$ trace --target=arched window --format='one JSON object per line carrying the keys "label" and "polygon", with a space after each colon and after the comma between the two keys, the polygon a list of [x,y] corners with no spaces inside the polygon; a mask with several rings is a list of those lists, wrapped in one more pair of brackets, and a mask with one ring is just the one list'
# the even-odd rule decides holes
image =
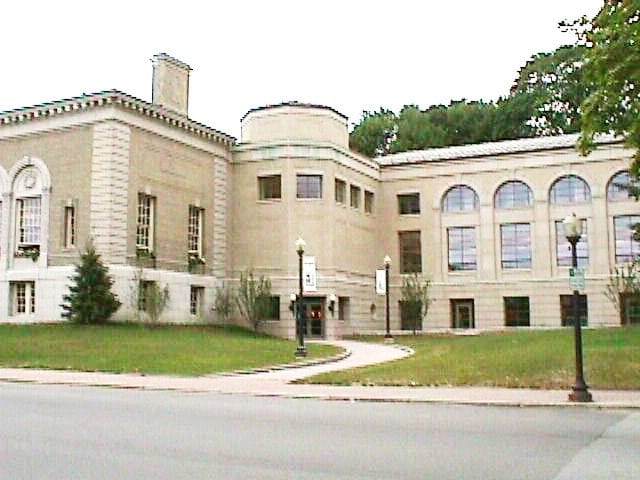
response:
{"label": "arched window", "polygon": [[583,179],[575,175],[568,175],[560,178],[555,182],[551,188],[550,195],[550,203],[554,204],[569,205],[574,204],[589,203],[591,200],[591,195],[589,187]]}
{"label": "arched window", "polygon": [[449,189],[445,195],[443,202],[443,210],[448,213],[452,213],[472,211],[477,209],[479,205],[479,201],[478,196],[472,188],[462,185],[458,185]]}
{"label": "arched window", "polygon": [[607,191],[607,196],[608,200],[616,201],[619,200],[626,200],[633,197],[633,193],[634,189],[638,189],[640,186],[637,181],[632,181],[628,171],[621,171],[612,177],[609,183]]}
{"label": "arched window", "polygon": [[508,181],[501,185],[498,189],[495,196],[495,207],[503,209],[518,208],[524,208],[532,206],[533,202],[533,195],[531,190],[528,185],[520,181]]}

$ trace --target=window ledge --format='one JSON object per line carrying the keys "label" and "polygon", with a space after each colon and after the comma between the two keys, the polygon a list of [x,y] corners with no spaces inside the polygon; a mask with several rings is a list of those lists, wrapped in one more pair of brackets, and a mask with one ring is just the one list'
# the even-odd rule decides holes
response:
{"label": "window ledge", "polygon": [[406,214],[399,213],[398,215],[402,218],[420,218],[421,214],[420,213],[416,213]]}
{"label": "window ledge", "polygon": [[260,199],[256,200],[256,203],[261,204],[281,204],[282,202],[282,198],[277,198],[272,199]]}

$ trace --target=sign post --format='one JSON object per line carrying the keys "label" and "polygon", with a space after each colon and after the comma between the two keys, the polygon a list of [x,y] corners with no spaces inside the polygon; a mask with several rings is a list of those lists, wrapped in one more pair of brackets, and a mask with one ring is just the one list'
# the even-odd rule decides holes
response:
{"label": "sign post", "polygon": [[303,256],[303,286],[304,292],[317,292],[317,285],[316,262],[314,256]]}
{"label": "sign post", "polygon": [[386,279],[385,270],[381,269],[380,270],[376,270],[376,294],[381,295],[385,295],[386,293]]}
{"label": "sign post", "polygon": [[584,291],[586,282],[585,281],[585,272],[583,268],[576,267],[574,268],[570,268],[570,283],[572,290],[577,291]]}

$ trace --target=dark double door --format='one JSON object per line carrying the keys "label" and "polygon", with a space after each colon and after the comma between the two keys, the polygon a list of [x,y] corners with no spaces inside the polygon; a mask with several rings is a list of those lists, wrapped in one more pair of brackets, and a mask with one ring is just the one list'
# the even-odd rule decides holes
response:
{"label": "dark double door", "polygon": [[303,304],[303,313],[304,333],[305,337],[311,337],[320,338],[324,337],[325,316],[324,313],[324,299],[322,298],[305,297]]}

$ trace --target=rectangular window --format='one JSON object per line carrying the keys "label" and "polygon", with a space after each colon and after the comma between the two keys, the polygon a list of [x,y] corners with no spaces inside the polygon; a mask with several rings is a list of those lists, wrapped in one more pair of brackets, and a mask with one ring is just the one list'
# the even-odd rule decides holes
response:
{"label": "rectangular window", "polygon": [[268,308],[266,313],[265,320],[280,320],[280,296],[271,296],[269,300]]}
{"label": "rectangular window", "polygon": [[318,199],[322,198],[322,175],[317,175],[297,174],[297,199]]}
{"label": "rectangular window", "polygon": [[202,309],[204,294],[204,287],[196,286],[190,286],[190,315],[200,316]]}
{"label": "rectangular window", "polygon": [[505,325],[509,327],[530,326],[530,314],[529,297],[504,297],[504,303]]}
{"label": "rectangular window", "polygon": [[475,227],[453,227],[447,229],[448,237],[448,267],[449,271],[477,270],[477,259],[475,233]]}
{"label": "rectangular window", "polygon": [[[574,295],[560,295],[561,315],[561,326],[574,326]],[[588,320],[588,312],[587,295],[578,295],[578,313],[582,326],[587,326]]]}
{"label": "rectangular window", "polygon": [[397,196],[398,200],[398,209],[400,215],[413,214],[420,214],[420,198],[419,193],[412,193],[410,194],[401,194]]}
{"label": "rectangular window", "polygon": [[136,244],[137,249],[146,250],[150,252],[153,251],[154,245],[155,201],[155,197],[141,193],[138,194],[137,219]]}
{"label": "rectangular window", "polygon": [[374,205],[374,193],[369,191],[365,190],[364,195],[364,209],[365,213],[371,214],[373,213]]}
{"label": "rectangular window", "polygon": [[203,252],[202,245],[204,214],[204,209],[191,205],[189,207],[188,230],[188,250],[189,254],[201,257]]}
{"label": "rectangular window", "polygon": [[[572,256],[570,244],[566,238],[564,232],[564,226],[562,221],[556,221],[556,236],[557,266],[572,266]],[[586,220],[582,218],[582,234],[576,246],[577,252],[577,261],[578,267],[583,267],[588,265],[588,247],[587,224]]]}
{"label": "rectangular window", "polygon": [[33,198],[21,198],[16,200],[17,226],[17,240],[18,246],[40,245],[41,215],[41,200],[39,196]]}
{"label": "rectangular window", "polygon": [[345,321],[348,319],[349,315],[349,297],[338,297],[338,320],[341,321]]}
{"label": "rectangular window", "polygon": [[507,224],[501,225],[501,243],[502,269],[508,269],[531,268],[532,257],[531,256],[530,223],[522,223],[520,224]]}
{"label": "rectangular window", "polygon": [[623,325],[640,324],[640,294],[622,294],[620,299],[620,303],[622,307],[621,317]]}
{"label": "rectangular window", "polygon": [[148,306],[148,302],[152,293],[152,289],[156,288],[154,281],[141,280],[139,283],[138,292],[138,311],[147,311]]}
{"label": "rectangular window", "polygon": [[66,206],[64,209],[64,248],[71,248],[75,246],[76,242],[76,226],[75,211],[75,207],[71,206]]}
{"label": "rectangular window", "polygon": [[281,200],[281,175],[269,175],[267,176],[258,176],[258,182],[259,200]]}
{"label": "rectangular window", "polygon": [[615,257],[615,263],[630,263],[640,255],[640,242],[634,238],[634,226],[640,223],[640,216],[636,215],[628,215],[622,216],[614,217]]}
{"label": "rectangular window", "polygon": [[399,232],[400,273],[418,273],[422,272],[421,253],[421,236],[420,231],[406,231],[402,232]]}
{"label": "rectangular window", "polygon": [[350,189],[350,205],[352,208],[359,209],[360,207],[360,201],[361,191],[360,187],[351,184]]}
{"label": "rectangular window", "polygon": [[11,309],[12,315],[18,315],[35,314],[35,282],[11,282],[10,287],[12,299],[12,307]]}
{"label": "rectangular window", "polygon": [[346,202],[346,182],[342,180],[338,179],[335,179],[335,199],[336,203],[345,204]]}

